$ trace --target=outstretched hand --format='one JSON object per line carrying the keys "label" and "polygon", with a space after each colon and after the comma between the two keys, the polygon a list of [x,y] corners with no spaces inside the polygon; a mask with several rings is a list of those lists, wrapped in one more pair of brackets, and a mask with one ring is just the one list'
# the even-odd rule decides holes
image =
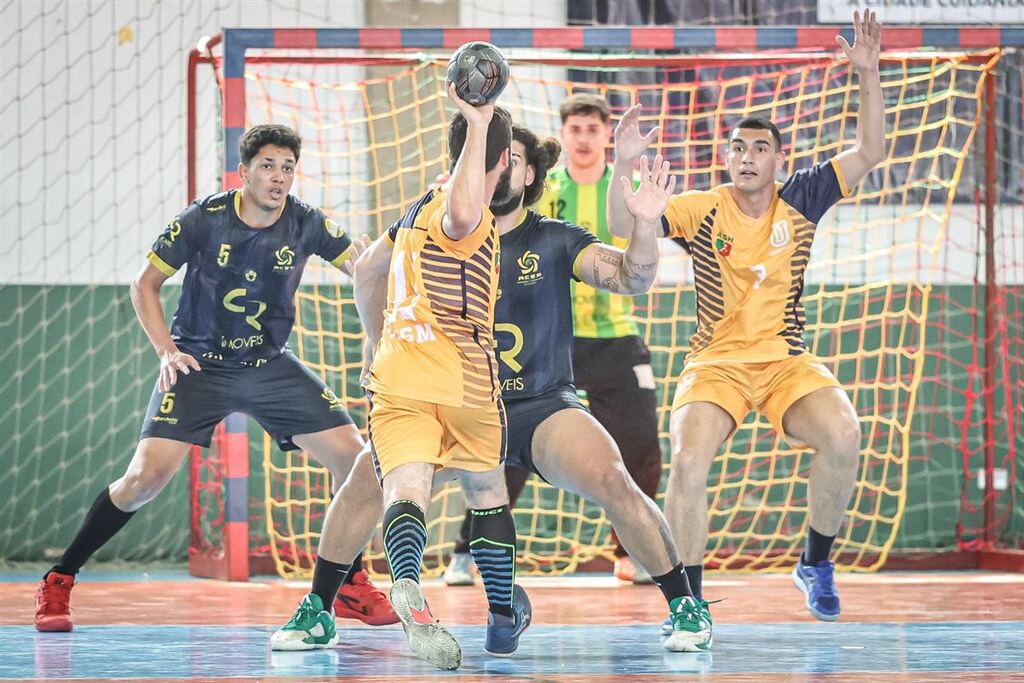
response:
{"label": "outstretched hand", "polygon": [[352,241],[348,249],[348,257],[341,266],[342,271],[353,278],[356,263],[361,255],[368,249],[372,242],[371,238],[367,234],[363,234]]}
{"label": "outstretched hand", "polygon": [[879,62],[879,56],[881,41],[881,25],[877,20],[877,13],[867,8],[862,19],[858,11],[854,11],[854,44],[851,46],[842,35],[836,36],[836,40],[850,62],[852,67],[859,72],[864,71],[877,71]]}
{"label": "outstretched hand", "polygon": [[660,220],[675,189],[676,178],[670,174],[670,164],[660,155],[655,157],[653,164],[649,166],[648,159],[645,154],[641,159],[640,171],[641,179],[639,187],[633,192],[631,181],[624,176],[620,177],[623,189],[626,208],[636,220],[646,223],[655,223]]}
{"label": "outstretched hand", "polygon": [[660,126],[655,126],[645,135],[640,135],[639,116],[643,105],[637,104],[628,109],[623,115],[614,129],[614,141],[616,160],[633,160],[644,152],[660,133]]}

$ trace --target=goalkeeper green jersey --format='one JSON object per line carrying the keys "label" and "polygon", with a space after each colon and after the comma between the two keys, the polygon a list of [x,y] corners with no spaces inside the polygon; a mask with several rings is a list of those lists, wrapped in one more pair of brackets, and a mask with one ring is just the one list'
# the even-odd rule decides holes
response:
{"label": "goalkeeper green jersey", "polygon": [[[600,180],[593,184],[580,184],[574,181],[564,167],[555,168],[547,175],[547,189],[535,209],[546,216],[581,226],[597,236],[602,242],[625,249],[628,239],[617,238],[612,235],[606,222],[606,202],[608,187],[613,175],[613,167],[609,165]],[[582,282],[572,281],[574,336],[589,338],[616,338],[639,334],[634,315],[633,298],[597,290]]]}

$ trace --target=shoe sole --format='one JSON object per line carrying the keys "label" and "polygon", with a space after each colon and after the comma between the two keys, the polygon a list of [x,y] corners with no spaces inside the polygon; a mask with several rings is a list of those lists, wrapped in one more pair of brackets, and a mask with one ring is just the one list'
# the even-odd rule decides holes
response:
{"label": "shoe sole", "polygon": [[795,585],[805,596],[805,605],[810,614],[820,621],[829,622],[835,622],[839,620],[839,614],[833,615],[827,615],[815,609],[811,604],[809,592],[804,583],[800,578],[795,568],[791,575]]}
{"label": "shoe sole", "polygon": [[476,583],[472,577],[468,579],[461,578],[455,579],[449,579],[446,575],[444,578],[446,586],[472,586]]}
{"label": "shoe sole", "polygon": [[318,649],[324,649],[333,647],[337,644],[339,639],[337,633],[326,643],[321,644],[313,643],[307,643],[300,639],[285,641],[275,641],[271,640],[271,650],[276,651],[308,651]]}
{"label": "shoe sole", "polygon": [[372,626],[384,626],[398,623],[401,621],[396,614],[375,617],[361,613],[346,606],[339,606],[339,602],[335,602],[334,606],[336,618],[357,620],[365,624]]}
{"label": "shoe sole", "polygon": [[485,651],[489,654],[496,657],[511,657],[518,649],[519,639],[522,635],[529,627],[532,622],[532,605],[526,592],[522,587],[516,584],[513,589],[513,603],[518,602],[524,615],[524,624],[515,637],[515,647],[508,651],[494,651],[487,648],[485,639]]}
{"label": "shoe sole", "polygon": [[33,623],[37,631],[42,632],[71,632],[73,629],[73,624],[69,618],[53,623],[39,622],[37,621]]}
{"label": "shoe sole", "polygon": [[392,587],[390,593],[390,601],[402,624],[415,656],[425,660],[444,670],[457,669],[461,662],[462,654],[461,648],[451,633],[437,623],[421,624],[414,619],[412,609],[423,610],[427,605],[420,586],[410,579],[399,579]]}
{"label": "shoe sole", "polygon": [[686,632],[681,632],[673,631],[662,644],[665,649],[671,652],[706,652],[711,650],[713,643],[713,636],[709,636],[706,641],[702,641],[698,635]]}

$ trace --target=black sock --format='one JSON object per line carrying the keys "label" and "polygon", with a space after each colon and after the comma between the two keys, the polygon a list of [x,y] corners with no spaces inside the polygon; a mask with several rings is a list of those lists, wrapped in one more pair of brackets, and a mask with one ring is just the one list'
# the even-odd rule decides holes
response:
{"label": "black sock", "polygon": [[57,564],[50,570],[64,574],[75,575],[92,555],[116,534],[135,513],[122,511],[113,504],[109,494],[109,488],[104,488],[95,500],[77,533]]}
{"label": "black sock", "polygon": [[424,512],[418,505],[408,500],[400,500],[391,504],[385,511],[383,523],[385,548],[393,582],[407,577],[419,584],[422,559],[427,537]]}
{"label": "black sock", "polygon": [[661,590],[666,600],[670,604],[674,600],[680,597],[693,595],[685,570],[681,563],[673,567],[668,573],[658,576],[652,576],[653,580]]}
{"label": "black sock", "polygon": [[512,596],[515,580],[516,532],[513,517],[507,504],[496,508],[472,510],[471,533],[470,547],[473,558],[483,580],[490,611],[512,618]]}
{"label": "black sock", "polygon": [[467,509],[462,523],[460,529],[459,534],[455,542],[453,553],[458,554],[466,554],[470,552],[469,539],[471,528],[472,515],[471,511]]}
{"label": "black sock", "polygon": [[331,611],[336,596],[346,577],[350,572],[352,565],[335,563],[318,556],[316,560],[312,582],[311,593],[318,595],[321,599],[325,610]]}
{"label": "black sock", "polygon": [[352,561],[350,569],[346,575],[344,583],[350,584],[353,583],[353,578],[355,574],[363,569],[362,551]]}
{"label": "black sock", "polygon": [[690,587],[694,596],[699,599],[703,599],[702,592],[702,581],[703,567],[701,563],[697,565],[692,565],[684,566],[684,570],[687,576]]}
{"label": "black sock", "polygon": [[828,560],[835,537],[836,536],[826,536],[821,534],[809,527],[807,546],[801,558],[802,563],[809,565],[815,565],[821,562]]}

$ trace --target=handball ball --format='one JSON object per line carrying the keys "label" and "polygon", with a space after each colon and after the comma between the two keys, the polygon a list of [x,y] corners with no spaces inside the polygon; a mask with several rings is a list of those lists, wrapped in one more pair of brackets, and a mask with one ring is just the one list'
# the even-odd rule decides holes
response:
{"label": "handball ball", "polygon": [[507,85],[509,74],[508,62],[497,47],[487,42],[471,42],[463,45],[451,56],[448,66],[447,75],[448,80],[454,83],[458,96],[476,107],[495,101]]}

